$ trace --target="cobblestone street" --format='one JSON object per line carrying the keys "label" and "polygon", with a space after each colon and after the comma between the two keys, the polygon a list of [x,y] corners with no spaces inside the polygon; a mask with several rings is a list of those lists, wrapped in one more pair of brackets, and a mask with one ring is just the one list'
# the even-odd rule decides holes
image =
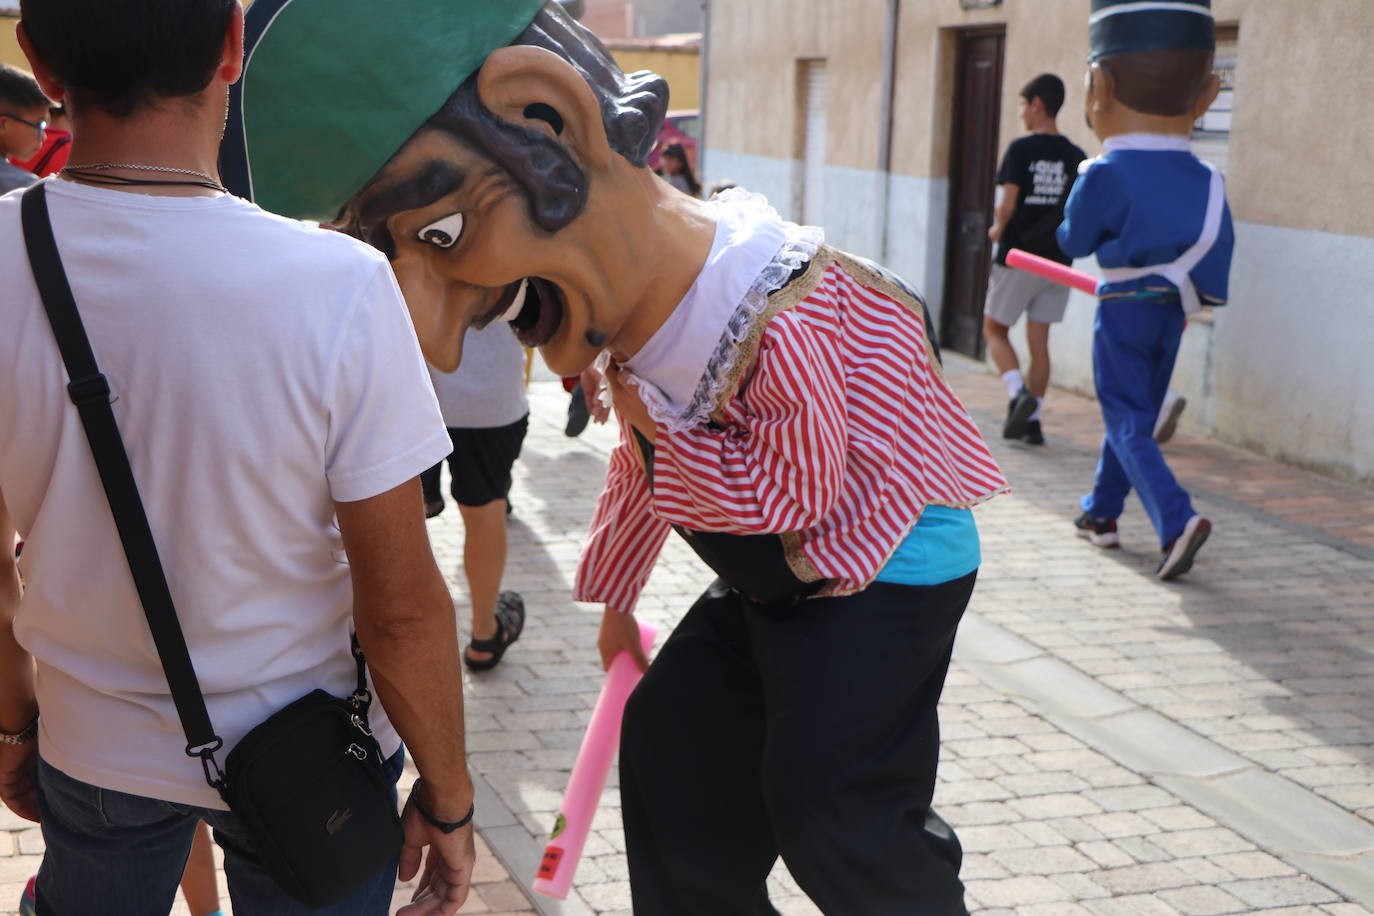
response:
{"label": "cobblestone street", "polygon": [[[1181,435],[1165,452],[1216,529],[1190,574],[1175,584],[1153,579],[1158,549],[1148,522],[1133,501],[1121,521],[1123,550],[1102,551],[1073,536],[1076,497],[1090,483],[1100,425],[1093,402],[1055,391],[1046,409],[1044,449],[1004,443],[998,435],[1005,396],[998,380],[970,361],[950,356],[953,385],[977,418],[1016,492],[978,510],[985,562],[961,633],[942,709],[944,744],[936,807],[960,832],[970,910],[987,916],[1280,913],[1290,916],[1357,916],[1374,908],[1374,528],[1374,495],[1229,448]],[[603,678],[594,646],[601,609],[568,600],[575,562],[615,432],[594,426],[579,440],[561,434],[566,396],[554,381],[539,379],[531,387],[532,419],[514,490],[507,586],[523,594],[530,616],[523,638],[495,671],[466,677],[471,768],[479,783],[477,820],[490,854],[479,865],[478,888],[465,912],[630,913],[614,772],[568,901],[529,900],[518,888],[532,877]],[[678,539],[671,539],[637,612],[664,636],[709,578]],[[0,821],[0,914],[8,913],[42,852],[37,831],[5,813]],[[454,594],[465,639],[468,617],[461,566],[462,526],[452,505],[429,529]],[[772,880],[773,901],[788,915],[816,912],[780,866]]]}

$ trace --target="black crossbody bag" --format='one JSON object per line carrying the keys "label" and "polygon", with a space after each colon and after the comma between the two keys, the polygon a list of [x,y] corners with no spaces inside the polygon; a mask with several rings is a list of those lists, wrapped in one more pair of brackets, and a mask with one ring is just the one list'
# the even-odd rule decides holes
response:
{"label": "black crossbody bag", "polygon": [[385,776],[380,748],[369,728],[365,661],[354,636],[358,687],[346,701],[317,688],[253,728],[228,755],[222,771],[214,756],[224,746],[209,717],[111,405],[109,385],[97,365],[71,291],[52,231],[43,182],[24,192],[21,208],[24,236],[33,273],[69,377],[68,392],[78,409],[186,739],[186,755],[200,759],[206,779],[243,823],[262,862],[284,892],[309,907],[320,908],[340,902],[394,861],[403,837],[389,779]]}

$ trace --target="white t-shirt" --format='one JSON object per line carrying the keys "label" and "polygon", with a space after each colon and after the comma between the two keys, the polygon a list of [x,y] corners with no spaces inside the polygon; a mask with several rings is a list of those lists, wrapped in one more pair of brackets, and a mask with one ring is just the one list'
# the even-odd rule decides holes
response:
{"label": "white t-shirt", "polygon": [[498,321],[481,330],[467,329],[460,366],[453,373],[442,373],[430,366],[429,371],[446,425],[453,428],[482,429],[509,426],[529,414],[524,379],[525,352],[508,323]]}
{"label": "white t-shirt", "polygon": [[[353,591],[332,504],[380,495],[442,459],[451,449],[402,298],[384,257],[350,238],[273,216],[238,198],[157,198],[49,179],[47,189],[55,235],[92,347],[115,395],[113,406],[213,724],[228,749],[269,715],[317,686],[344,697],[356,681],[349,646]],[[68,379],[32,278],[21,233],[19,192],[0,197],[0,492],[26,543],[23,561],[27,587],[14,627],[18,639],[37,659],[41,754],[53,767],[97,786],[191,805],[225,807],[184,750],[184,739],[78,415],[64,388]],[[372,723],[387,754],[399,743],[379,704],[373,703]]]}

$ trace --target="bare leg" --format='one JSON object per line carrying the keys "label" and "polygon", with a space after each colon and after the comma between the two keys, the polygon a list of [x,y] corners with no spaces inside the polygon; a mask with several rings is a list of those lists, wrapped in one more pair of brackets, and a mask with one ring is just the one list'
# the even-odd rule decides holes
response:
{"label": "bare leg", "polygon": [[210,916],[220,911],[219,889],[216,875],[209,828],[202,822],[197,825],[192,846],[184,871],[180,886],[192,916]]}
{"label": "bare leg", "polygon": [[[474,639],[491,639],[497,635],[495,610],[505,566],[507,550],[507,530],[506,499],[498,499],[479,507],[459,506],[465,529],[464,558],[464,570],[473,614],[472,635]],[[467,652],[474,661],[481,661],[491,658],[491,653],[471,651]]]}
{"label": "bare leg", "polygon": [[1037,398],[1044,398],[1047,392],[1051,371],[1051,364],[1048,341],[1051,324],[1027,320],[1027,341],[1030,354],[1030,366],[1026,384],[1029,391]]}
{"label": "bare leg", "polygon": [[1000,375],[1015,369],[1019,370],[1019,364],[1016,353],[1009,340],[1008,335],[1009,327],[990,318],[984,317],[984,333],[988,351]]}

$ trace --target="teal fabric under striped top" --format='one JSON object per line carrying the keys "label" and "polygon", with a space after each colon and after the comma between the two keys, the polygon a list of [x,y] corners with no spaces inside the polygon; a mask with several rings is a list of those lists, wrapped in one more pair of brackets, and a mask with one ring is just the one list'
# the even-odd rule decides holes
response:
{"label": "teal fabric under striped top", "polygon": [[923,586],[936,585],[963,577],[975,571],[981,563],[980,541],[972,510],[927,505],[919,520],[874,580],[894,584]]}

